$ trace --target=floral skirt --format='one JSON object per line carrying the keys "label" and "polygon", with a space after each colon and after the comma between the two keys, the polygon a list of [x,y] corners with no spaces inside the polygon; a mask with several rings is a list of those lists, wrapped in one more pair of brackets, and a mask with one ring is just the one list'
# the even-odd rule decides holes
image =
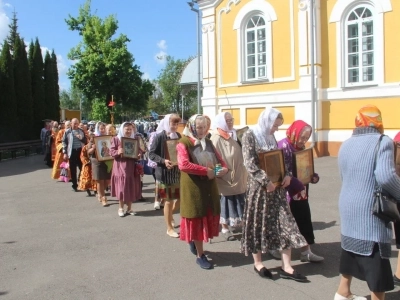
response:
{"label": "floral skirt", "polygon": [[207,215],[203,217],[195,218],[187,218],[181,217],[180,230],[180,239],[187,242],[196,241],[201,241],[208,242],[208,240],[218,236],[219,232],[219,225],[220,215],[216,215],[214,216],[211,209],[207,209]]}
{"label": "floral skirt", "polygon": [[180,199],[180,184],[179,182],[175,184],[171,185],[167,185],[161,182],[157,181],[157,193],[158,197],[167,201],[171,201],[173,200]]}

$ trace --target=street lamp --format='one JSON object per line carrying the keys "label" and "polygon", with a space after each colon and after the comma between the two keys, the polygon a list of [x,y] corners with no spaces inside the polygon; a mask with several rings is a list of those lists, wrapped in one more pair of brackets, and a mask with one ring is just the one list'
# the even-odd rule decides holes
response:
{"label": "street lamp", "polygon": [[201,18],[201,14],[199,9],[194,8],[194,4],[196,3],[197,5],[197,0],[192,0],[191,2],[187,2],[190,7],[191,10],[197,13],[197,52],[198,72],[197,93],[197,113],[200,114],[201,99],[200,92],[201,78],[200,63],[201,39],[200,34]]}

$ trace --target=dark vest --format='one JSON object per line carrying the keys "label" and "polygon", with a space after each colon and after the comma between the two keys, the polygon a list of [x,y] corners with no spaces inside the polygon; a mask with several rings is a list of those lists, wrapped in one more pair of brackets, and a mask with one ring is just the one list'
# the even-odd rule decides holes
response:
{"label": "dark vest", "polygon": [[[186,173],[181,171],[180,176],[180,213],[183,218],[195,218],[207,216],[207,209],[210,208],[215,216],[220,214],[220,198],[218,189],[216,179],[209,180],[207,176],[200,176]],[[189,153],[190,161],[193,162],[193,159],[190,154],[194,147],[192,143],[188,137],[182,137],[179,142],[184,144]],[[209,139],[206,139],[206,150],[213,149],[213,145]]]}

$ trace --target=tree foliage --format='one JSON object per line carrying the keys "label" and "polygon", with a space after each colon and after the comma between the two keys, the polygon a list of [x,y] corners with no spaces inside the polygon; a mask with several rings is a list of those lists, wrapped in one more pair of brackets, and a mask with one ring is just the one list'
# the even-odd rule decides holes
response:
{"label": "tree foliage", "polygon": [[107,123],[110,122],[110,112],[106,105],[102,99],[95,99],[92,103],[92,110],[90,116],[91,119],[93,120],[107,122]]}
{"label": "tree foliage", "polygon": [[59,78],[57,62],[57,57],[54,51],[54,49],[51,54],[51,58],[53,77],[53,81],[55,97],[54,99],[55,103],[53,104],[55,120],[60,120],[60,105],[59,90],[60,92],[59,83]]}
{"label": "tree foliage", "polygon": [[87,0],[85,4],[79,8],[79,16],[73,17],[70,15],[66,22],[70,30],[77,31],[82,38],[81,42],[69,52],[68,58],[77,62],[68,70],[68,75],[74,85],[78,87],[89,100],[96,98],[103,99],[104,104],[107,105],[111,99],[112,94],[115,100],[123,105],[126,109],[133,109],[138,111],[145,110],[148,99],[153,90],[152,84],[147,80],[142,80],[139,68],[134,62],[133,55],[127,50],[127,43],[130,41],[126,35],[122,34],[115,38],[113,38],[118,28],[118,23],[116,19],[113,15],[106,17],[104,20],[95,15],[91,14],[91,1]]}
{"label": "tree foliage", "polygon": [[17,107],[15,95],[14,80],[14,74],[13,61],[10,53],[10,49],[7,41],[5,41],[2,48],[0,58],[0,108],[0,141],[15,141],[19,139],[18,134],[15,130],[16,123],[17,117]]}
{"label": "tree foliage", "polygon": [[10,50],[12,54],[13,57],[14,53],[14,48],[17,42],[20,38],[20,36],[18,32],[18,24],[17,26],[18,21],[16,12],[14,10],[13,15],[13,16],[10,24],[8,25],[10,30],[8,35],[7,38],[7,42],[10,48]]}
{"label": "tree foliage", "polygon": [[33,104],[31,84],[31,77],[24,40],[20,38],[15,39],[14,52],[14,79],[15,93],[17,106],[18,122],[18,126],[17,126],[20,138],[24,140],[28,140],[36,134],[32,129],[33,119]]}

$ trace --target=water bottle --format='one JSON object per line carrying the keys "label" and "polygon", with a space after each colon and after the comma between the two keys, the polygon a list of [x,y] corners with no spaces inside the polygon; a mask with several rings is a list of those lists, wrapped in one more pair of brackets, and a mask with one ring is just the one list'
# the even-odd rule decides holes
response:
{"label": "water bottle", "polygon": [[221,164],[216,164],[214,168],[214,174],[217,175],[217,174],[222,168]]}

